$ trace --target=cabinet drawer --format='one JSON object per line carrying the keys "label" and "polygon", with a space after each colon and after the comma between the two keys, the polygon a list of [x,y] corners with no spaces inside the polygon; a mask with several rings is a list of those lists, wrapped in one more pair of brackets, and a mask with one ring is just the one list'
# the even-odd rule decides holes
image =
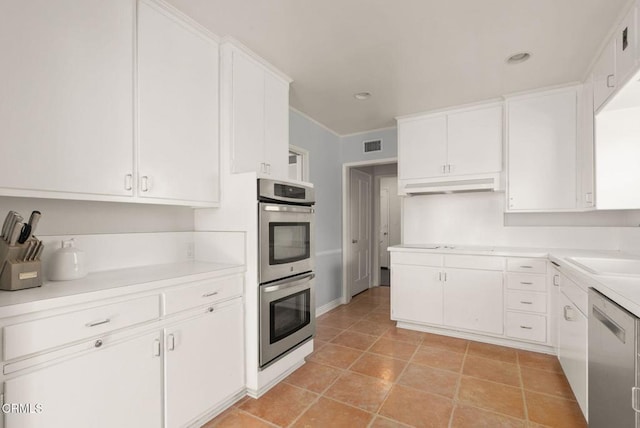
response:
{"label": "cabinet drawer", "polygon": [[391,263],[395,264],[416,265],[423,266],[442,267],[442,255],[438,254],[415,252],[391,252]]}
{"label": "cabinet drawer", "polygon": [[8,360],[60,346],[80,340],[103,334],[147,321],[158,319],[160,315],[159,295],[156,295],[78,311],[22,323],[4,327],[4,335],[3,339],[4,359]]}
{"label": "cabinet drawer", "polygon": [[546,317],[541,315],[528,314],[513,312],[506,312],[506,336],[514,338],[540,342],[546,342]]}
{"label": "cabinet drawer", "polygon": [[505,267],[505,258],[496,256],[484,256],[462,255],[446,255],[444,258],[444,264],[446,267],[474,269],[491,270],[503,271]]}
{"label": "cabinet drawer", "polygon": [[547,309],[547,293],[541,293],[522,291],[509,290],[507,293],[507,307],[508,309],[542,313],[546,313]]}
{"label": "cabinet drawer", "polygon": [[507,261],[507,271],[512,272],[516,272],[535,273],[542,274],[546,273],[546,260],[539,259],[523,258],[508,258]]}
{"label": "cabinet drawer", "polygon": [[198,282],[188,285],[179,286],[165,292],[164,314],[167,315],[179,312],[194,307],[220,301],[234,297],[243,295],[243,276],[236,276]]}
{"label": "cabinet drawer", "polygon": [[546,292],[546,276],[544,275],[529,274],[517,273],[507,273],[507,288],[517,290],[525,290],[529,291]]}

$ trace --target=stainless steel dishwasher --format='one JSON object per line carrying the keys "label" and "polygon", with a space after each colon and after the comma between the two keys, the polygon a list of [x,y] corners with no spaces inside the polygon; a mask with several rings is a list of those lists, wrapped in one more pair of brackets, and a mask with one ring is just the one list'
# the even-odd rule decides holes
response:
{"label": "stainless steel dishwasher", "polygon": [[634,428],[640,428],[640,424],[638,400],[640,396],[638,387],[638,351],[637,347],[638,319],[633,315],[595,290],[589,289],[588,370],[589,402],[589,428]]}

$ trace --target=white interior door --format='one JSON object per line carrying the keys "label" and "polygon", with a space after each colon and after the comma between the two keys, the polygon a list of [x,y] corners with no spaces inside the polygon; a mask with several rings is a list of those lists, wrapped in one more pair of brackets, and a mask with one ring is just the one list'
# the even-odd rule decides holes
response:
{"label": "white interior door", "polygon": [[371,188],[372,176],[356,169],[351,169],[350,176],[350,188],[349,215],[351,239],[351,253],[349,271],[350,294],[352,296],[361,292],[369,288],[371,280],[371,241],[370,237],[371,229]]}
{"label": "white interior door", "polygon": [[380,188],[380,217],[379,240],[379,262],[381,268],[389,268],[389,253],[387,249],[389,245],[389,189],[385,188]]}

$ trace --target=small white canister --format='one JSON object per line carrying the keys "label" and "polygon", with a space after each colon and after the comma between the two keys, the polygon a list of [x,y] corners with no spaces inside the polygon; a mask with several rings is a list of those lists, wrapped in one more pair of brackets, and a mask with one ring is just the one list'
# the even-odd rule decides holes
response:
{"label": "small white canister", "polygon": [[53,253],[50,260],[48,279],[54,281],[59,281],[72,280],[82,278],[87,275],[86,264],[86,259],[85,252],[75,247],[75,242],[73,238],[69,240],[63,240],[60,248]]}

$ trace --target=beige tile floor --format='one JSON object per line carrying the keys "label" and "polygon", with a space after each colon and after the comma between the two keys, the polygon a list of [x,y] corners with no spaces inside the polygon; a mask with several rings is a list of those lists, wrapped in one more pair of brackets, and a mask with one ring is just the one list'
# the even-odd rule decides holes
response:
{"label": "beige tile floor", "polygon": [[399,329],[389,318],[389,287],[375,287],[357,296],[349,303],[319,317],[314,352],[304,365],[258,400],[245,398],[208,423],[204,427],[444,427],[586,427],[585,421],[556,359],[552,356],[448,337]]}

